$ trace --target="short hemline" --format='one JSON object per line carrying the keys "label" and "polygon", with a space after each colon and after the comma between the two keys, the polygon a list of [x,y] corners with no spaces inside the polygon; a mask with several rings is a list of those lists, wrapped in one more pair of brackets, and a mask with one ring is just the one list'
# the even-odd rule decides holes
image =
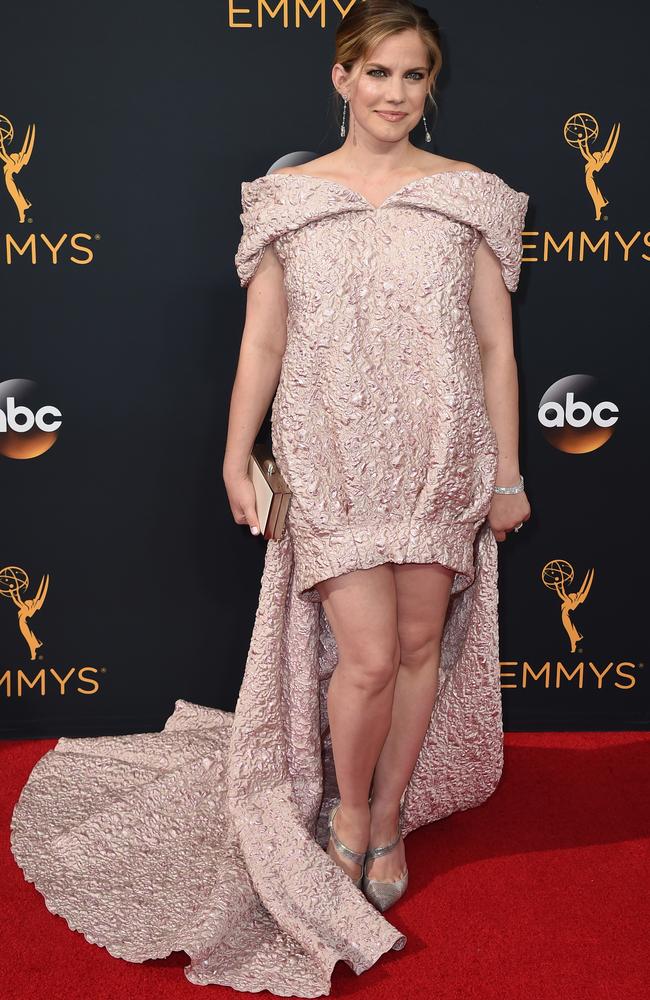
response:
{"label": "short hemline", "polygon": [[378,529],[376,525],[352,526],[335,531],[324,537],[311,536],[306,544],[292,537],[294,547],[296,588],[301,599],[309,603],[320,603],[320,596],[315,584],[360,569],[368,569],[388,562],[399,563],[438,563],[455,572],[451,590],[452,595],[460,592],[472,584],[475,576],[474,543],[479,524],[465,523],[416,523],[408,521],[384,524]]}

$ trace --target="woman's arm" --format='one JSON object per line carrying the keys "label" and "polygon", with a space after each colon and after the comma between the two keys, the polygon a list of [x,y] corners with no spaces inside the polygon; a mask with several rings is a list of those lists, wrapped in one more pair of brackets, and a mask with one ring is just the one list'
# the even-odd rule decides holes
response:
{"label": "woman's arm", "polygon": [[[518,451],[519,444],[518,375],[513,345],[511,296],[502,279],[500,261],[483,238],[476,250],[474,280],[469,300],[470,313],[480,350],[486,406],[490,422],[495,432],[498,445],[497,486],[514,486],[518,484],[520,473]],[[512,494],[495,494],[490,515],[490,522],[498,542],[504,540],[508,531],[529,518],[530,508],[525,493]]]}
{"label": "woman's arm", "polygon": [[502,279],[500,262],[483,238],[476,251],[474,280],[469,302],[472,324],[477,336],[481,356],[486,404],[490,421],[497,436],[499,453],[496,486],[509,486],[518,484],[520,474],[518,456],[518,378],[513,346],[511,296]]}
{"label": "woman's arm", "polygon": [[237,369],[231,396],[227,437],[223,466],[224,479],[246,475],[249,455],[265,415],[276,391],[286,344],[287,306],[282,267],[272,246],[267,246],[257,270],[247,288],[246,313]]}

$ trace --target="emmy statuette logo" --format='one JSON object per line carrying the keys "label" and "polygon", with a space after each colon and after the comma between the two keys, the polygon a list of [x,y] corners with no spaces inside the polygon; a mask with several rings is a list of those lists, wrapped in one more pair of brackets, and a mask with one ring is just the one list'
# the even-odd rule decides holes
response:
{"label": "emmy statuette logo", "polygon": [[589,144],[597,141],[599,134],[599,126],[595,117],[587,113],[575,113],[564,124],[564,138],[569,145],[578,150],[585,161],[585,184],[594,206],[595,212],[595,220],[600,221],[602,217],[602,209],[610,203],[604,196],[596,182],[595,176],[611,159],[617,146],[620,133],[620,122],[614,125],[604,146],[601,150],[592,150]]}
{"label": "emmy statuette logo", "polygon": [[581,604],[585,601],[590,591],[594,577],[594,572],[593,568],[587,572],[581,585],[577,591],[567,591],[567,587],[574,581],[574,568],[567,560],[555,559],[549,561],[543,568],[541,576],[544,586],[555,592],[561,603],[560,608],[562,624],[570,640],[572,653],[576,651],[577,643],[584,637],[577,629],[571,619],[571,613]]}
{"label": "emmy statuette logo", "polygon": [[30,124],[27,128],[22,146],[19,152],[9,152],[7,147],[12,145],[14,138],[14,128],[12,122],[5,116],[0,113],[0,156],[3,162],[3,172],[7,191],[13,200],[18,213],[18,221],[24,224],[26,211],[32,204],[25,196],[16,183],[16,175],[29,163],[34,146],[35,138],[35,124]]}
{"label": "emmy statuette logo", "polygon": [[30,651],[30,660],[36,660],[36,650],[43,645],[30,628],[29,621],[43,606],[47,594],[49,583],[49,575],[42,577],[35,596],[31,598],[25,597],[29,584],[29,579],[25,570],[16,566],[6,566],[0,570],[0,596],[10,599],[16,607],[19,630]]}

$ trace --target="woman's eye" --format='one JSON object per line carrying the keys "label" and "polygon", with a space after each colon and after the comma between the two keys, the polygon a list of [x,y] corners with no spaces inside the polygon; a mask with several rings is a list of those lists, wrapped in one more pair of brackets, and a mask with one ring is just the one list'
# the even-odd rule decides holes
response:
{"label": "woman's eye", "polygon": [[[413,78],[418,80],[423,79],[424,75],[421,71],[412,71],[406,75],[408,77]],[[376,73],[383,74],[385,71],[378,69],[375,69],[368,71],[368,75],[372,75]]]}

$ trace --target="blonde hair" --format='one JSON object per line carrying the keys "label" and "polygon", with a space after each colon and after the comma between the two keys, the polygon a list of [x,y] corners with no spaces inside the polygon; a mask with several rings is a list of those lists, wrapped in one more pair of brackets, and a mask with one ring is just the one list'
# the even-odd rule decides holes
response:
{"label": "blonde hair", "polygon": [[[335,36],[335,52],[332,66],[339,62],[348,73],[359,60],[361,70],[371,50],[388,36],[409,29],[417,31],[427,50],[429,62],[429,81],[427,95],[437,112],[438,108],[435,99],[435,83],[442,67],[442,52],[439,26],[426,9],[408,0],[358,0],[341,21]],[[336,114],[344,102],[340,94],[335,89],[333,97],[337,103]]]}

